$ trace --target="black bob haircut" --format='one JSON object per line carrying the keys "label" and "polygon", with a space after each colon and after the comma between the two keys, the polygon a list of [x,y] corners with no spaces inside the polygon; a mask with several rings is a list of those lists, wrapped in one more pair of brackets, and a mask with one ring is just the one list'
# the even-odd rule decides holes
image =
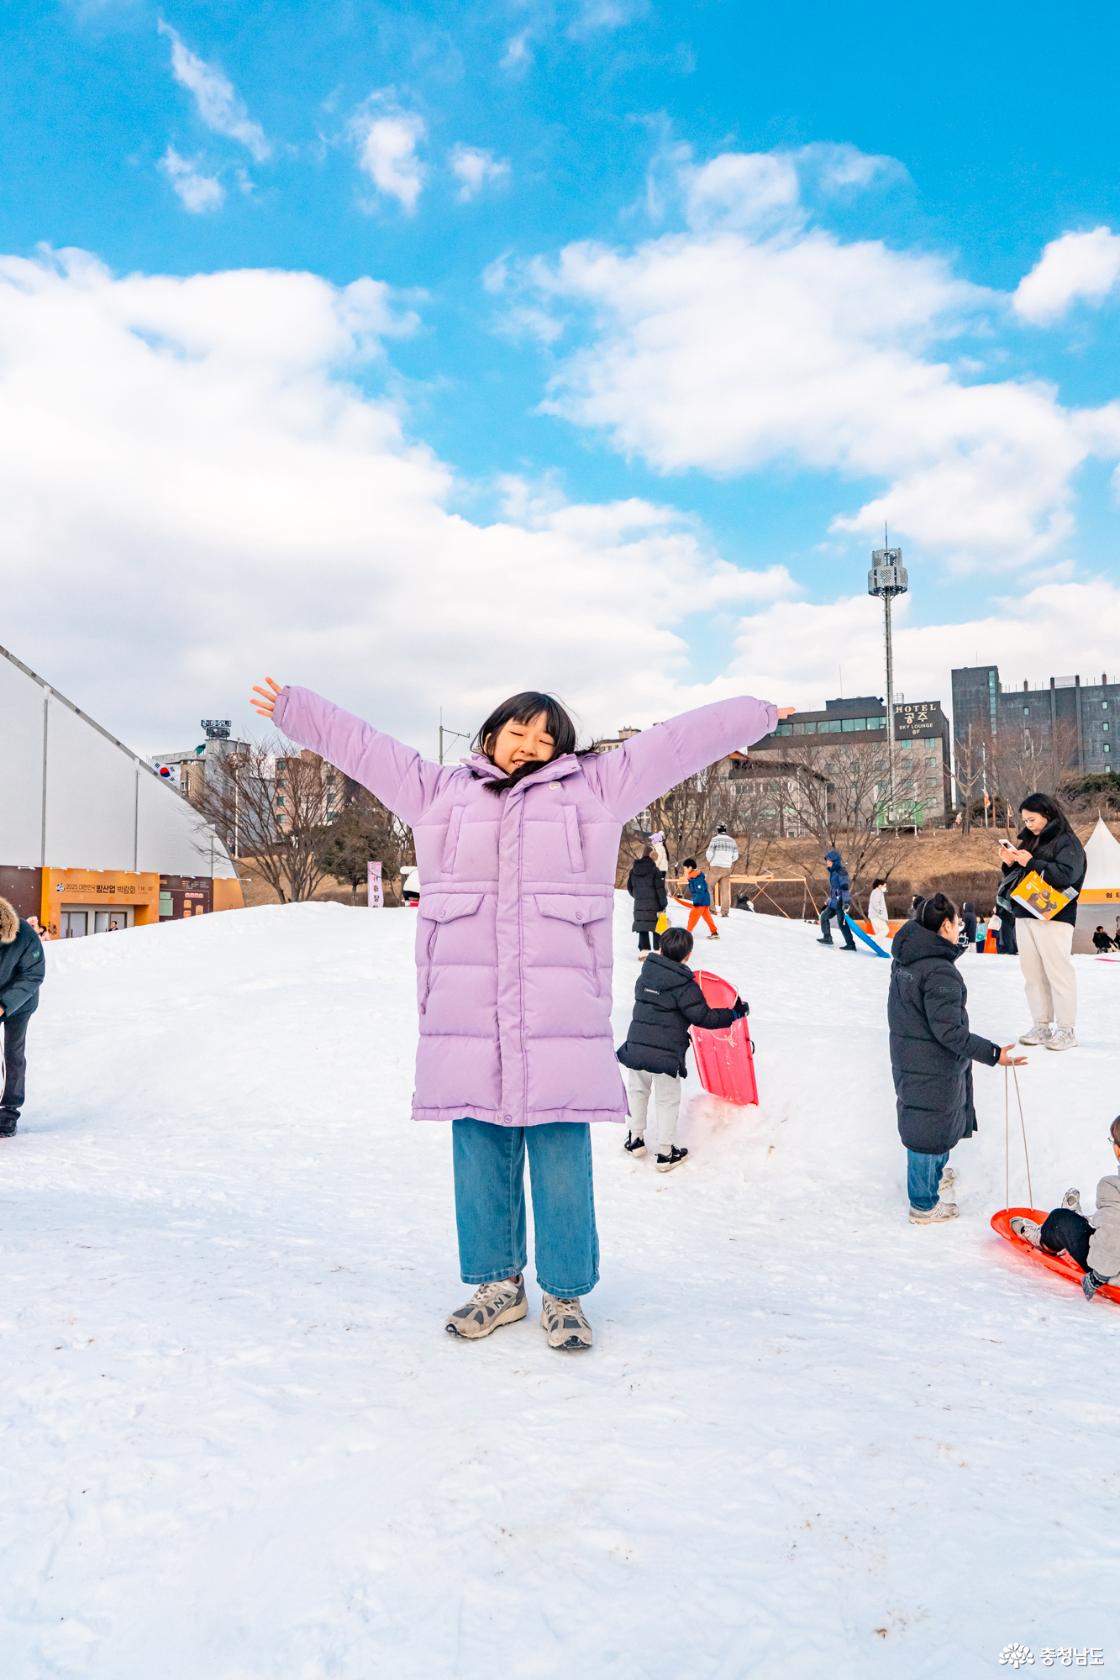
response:
{"label": "black bob haircut", "polygon": [[[491,758],[494,744],[503,727],[512,722],[527,724],[543,714],[546,728],[553,741],[552,759],[575,752],[577,738],[576,727],[569,713],[555,697],[539,691],[524,691],[508,698],[493,710],[479,729],[473,743],[473,750]],[[541,767],[537,762],[523,766],[508,777],[487,782],[488,791],[498,794],[515,785]]]}
{"label": "black bob haircut", "polygon": [[661,936],[660,953],[670,960],[683,963],[690,955],[694,946],[694,936],[685,929],[676,926],[670,928]]}

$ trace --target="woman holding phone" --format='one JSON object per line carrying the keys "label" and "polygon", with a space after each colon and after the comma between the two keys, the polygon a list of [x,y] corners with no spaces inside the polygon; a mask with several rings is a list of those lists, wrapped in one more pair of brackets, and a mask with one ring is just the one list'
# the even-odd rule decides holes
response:
{"label": "woman holding phone", "polygon": [[[1086,855],[1060,804],[1050,796],[1035,792],[1023,799],[1020,811],[1023,827],[1015,843],[1001,838],[999,845],[1005,883],[998,897],[1001,917],[1013,917],[1020,964],[1032,1017],[1032,1026],[1020,1038],[1021,1043],[1059,1051],[1076,1047],[1077,988],[1071,953],[1077,907],[1076,898],[1086,874]],[[1011,895],[1011,888],[1029,872],[1035,870],[1048,885],[1071,896],[1068,904],[1054,916],[1047,919],[1033,913],[1026,903]]]}

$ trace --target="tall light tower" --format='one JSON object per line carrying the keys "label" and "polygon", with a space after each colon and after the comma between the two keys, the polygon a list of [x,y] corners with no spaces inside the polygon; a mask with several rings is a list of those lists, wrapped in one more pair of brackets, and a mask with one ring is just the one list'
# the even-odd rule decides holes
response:
{"label": "tall light tower", "polygon": [[872,552],[872,565],[868,575],[868,594],[883,599],[886,673],[886,699],[888,751],[888,825],[895,822],[895,731],[893,685],[892,601],[908,591],[908,574],[902,562],[902,549],[886,547]]}

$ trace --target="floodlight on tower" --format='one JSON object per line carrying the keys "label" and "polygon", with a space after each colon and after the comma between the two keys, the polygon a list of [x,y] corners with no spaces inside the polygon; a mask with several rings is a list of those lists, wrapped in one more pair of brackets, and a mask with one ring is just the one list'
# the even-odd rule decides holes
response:
{"label": "floodlight on tower", "polygon": [[893,680],[892,604],[894,599],[908,591],[908,573],[902,562],[902,549],[886,546],[888,539],[885,528],[883,548],[873,551],[871,568],[868,575],[868,593],[883,600],[886,679],[886,712],[888,747],[888,825],[895,822],[895,733]]}

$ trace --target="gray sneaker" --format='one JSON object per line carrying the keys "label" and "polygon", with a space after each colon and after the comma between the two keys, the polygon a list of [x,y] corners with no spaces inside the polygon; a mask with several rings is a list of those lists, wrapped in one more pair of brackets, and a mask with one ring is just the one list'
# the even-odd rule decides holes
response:
{"label": "gray sneaker", "polygon": [[1051,1034],[1044,1042],[1047,1049],[1053,1051],[1062,1051],[1078,1046],[1074,1030],[1071,1028],[1055,1027]]}
{"label": "gray sneaker", "polygon": [[909,1222],[918,1225],[924,1225],[949,1221],[958,1217],[959,1209],[955,1203],[939,1200],[931,1210],[919,1210],[911,1206],[909,1213]]}
{"label": "gray sneaker", "polygon": [[1061,1206],[1065,1208],[1081,1214],[1083,1213],[1080,1198],[1080,1194],[1078,1188],[1069,1188],[1063,1196]]}
{"label": "gray sneaker", "polygon": [[549,1347],[557,1349],[575,1351],[590,1348],[592,1344],[592,1331],[584,1312],[579,1298],[557,1298],[545,1292],[542,1297],[541,1324],[545,1331]]}
{"label": "gray sneaker", "polygon": [[1042,1023],[1035,1023],[1029,1031],[1019,1036],[1019,1042],[1024,1045],[1043,1045],[1048,1043],[1053,1033],[1052,1023],[1044,1022]]}
{"label": "gray sneaker", "polygon": [[479,1339],[487,1336],[500,1326],[525,1318],[527,1314],[527,1304],[523,1276],[515,1280],[509,1279],[480,1285],[466,1304],[452,1312],[445,1326],[447,1332],[463,1339]]}
{"label": "gray sneaker", "polygon": [[1025,1240],[1035,1247],[1040,1247],[1041,1225],[1037,1222],[1017,1215],[1010,1220],[1010,1227],[1015,1235]]}

